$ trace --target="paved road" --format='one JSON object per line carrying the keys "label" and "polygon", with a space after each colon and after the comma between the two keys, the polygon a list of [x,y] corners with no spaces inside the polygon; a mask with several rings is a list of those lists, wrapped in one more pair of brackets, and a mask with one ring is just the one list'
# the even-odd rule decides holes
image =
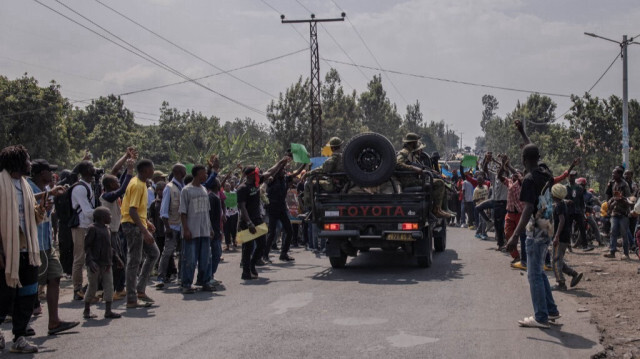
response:
{"label": "paved road", "polygon": [[[403,254],[372,251],[350,261],[346,269],[332,270],[326,258],[319,258],[303,250],[294,251],[297,260],[295,265],[277,263],[261,272],[261,280],[248,283],[240,282],[239,254],[227,254],[217,277],[225,283],[226,291],[183,296],[174,288],[161,293],[150,287],[148,292],[158,303],[158,308],[129,310],[122,319],[108,322],[101,319],[82,323],[76,332],[55,337],[37,336],[34,341],[42,346],[37,358],[94,358],[98,357],[115,358],[352,358],[585,358],[601,350],[596,329],[589,323],[589,313],[577,313],[574,298],[568,294],[557,294],[556,299],[563,315],[562,326],[547,330],[518,328],[516,320],[532,314],[528,285],[525,274],[509,268],[509,258],[493,250],[495,243],[475,240],[467,229],[450,229],[448,250],[435,256],[432,269],[420,269],[407,262]],[[68,296],[62,299],[61,314],[64,319],[81,318],[81,303],[72,302]],[[45,333],[46,319],[41,318],[32,323],[38,335]],[[6,334],[9,328],[6,324],[1,327]]]}

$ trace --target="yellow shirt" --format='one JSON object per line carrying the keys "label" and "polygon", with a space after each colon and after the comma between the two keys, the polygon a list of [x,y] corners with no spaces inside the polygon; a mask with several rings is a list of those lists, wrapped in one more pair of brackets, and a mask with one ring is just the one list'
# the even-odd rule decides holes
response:
{"label": "yellow shirt", "polygon": [[137,176],[132,178],[128,185],[121,205],[122,223],[135,223],[129,214],[129,209],[134,206],[142,223],[146,228],[147,222],[147,211],[148,193],[146,183],[142,181]]}

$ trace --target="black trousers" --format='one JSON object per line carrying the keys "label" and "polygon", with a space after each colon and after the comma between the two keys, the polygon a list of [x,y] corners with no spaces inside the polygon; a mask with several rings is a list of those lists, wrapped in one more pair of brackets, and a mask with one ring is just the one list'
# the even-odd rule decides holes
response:
{"label": "black trousers", "polygon": [[59,222],[58,234],[59,248],[59,257],[64,273],[71,275],[72,271],[73,259],[73,242],[72,238],[71,229],[65,224]]}
{"label": "black trousers", "polygon": [[573,213],[568,216],[569,220],[568,224],[573,230],[573,224],[575,223],[580,233],[580,239],[578,244],[583,247],[587,246],[585,218],[583,213]]}
{"label": "black trousers", "polygon": [[35,306],[37,300],[38,282],[38,267],[29,265],[28,253],[20,253],[19,277],[22,288],[12,288],[7,285],[3,269],[0,278],[0,322],[3,322],[7,315],[11,314],[14,338],[14,341],[21,336],[25,336],[27,327]]}
{"label": "black trousers", "polygon": [[237,233],[238,222],[239,214],[235,214],[228,217],[226,222],[224,224],[224,231],[225,243],[228,247],[235,241]]}
{"label": "black trousers", "polygon": [[[262,258],[265,248],[266,244],[266,236],[263,235],[259,237],[252,241],[247,242],[242,244],[242,253],[243,275],[250,275],[250,273],[257,273],[256,268],[256,264],[258,260]],[[245,230],[249,228],[244,222],[240,224],[240,230]],[[253,221],[255,226],[262,224],[262,221]]]}
{"label": "black trousers", "polygon": [[281,248],[281,255],[287,254],[290,248],[291,243],[293,235],[293,231],[291,223],[289,217],[289,211],[285,208],[279,210],[273,211],[269,211],[268,215],[269,217],[269,224],[267,238],[267,243],[266,250],[263,256],[267,256],[269,251],[273,244],[275,239],[276,234],[276,230],[278,221],[282,222],[282,230],[285,234],[285,237],[282,243]]}
{"label": "black trousers", "polygon": [[505,238],[505,217],[507,212],[506,209],[506,201],[494,201],[494,210],[493,208],[495,235],[498,247],[502,247],[506,243]]}

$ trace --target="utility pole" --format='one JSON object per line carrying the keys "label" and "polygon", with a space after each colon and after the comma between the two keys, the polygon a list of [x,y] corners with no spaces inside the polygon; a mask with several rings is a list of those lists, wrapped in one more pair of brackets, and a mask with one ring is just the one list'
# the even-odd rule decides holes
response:
{"label": "utility pole", "polygon": [[629,136],[628,113],[628,72],[627,47],[631,44],[639,44],[633,41],[633,37],[628,39],[627,35],[623,35],[622,42],[603,37],[595,34],[585,32],[584,34],[588,36],[601,39],[618,44],[620,46],[623,63],[623,99],[622,118],[623,122],[622,127],[622,145],[623,165],[625,169],[629,169]]}
{"label": "utility pole", "polygon": [[285,15],[281,15],[281,21],[283,24],[300,23],[309,23],[310,27],[311,79],[310,93],[311,137],[311,152],[312,156],[317,156],[321,153],[321,149],[324,144],[322,137],[322,114],[320,92],[320,61],[317,34],[317,22],[330,22],[343,21],[346,15],[343,11],[340,18],[315,19],[315,14],[311,14],[311,19],[291,20],[285,20]]}
{"label": "utility pole", "polygon": [[628,44],[627,39],[627,35],[623,35],[623,40],[621,44],[621,48],[623,61],[623,110],[622,108],[623,115],[622,138],[623,161],[623,165],[625,169],[629,169],[629,137],[628,114],[628,87],[627,64],[627,50]]}

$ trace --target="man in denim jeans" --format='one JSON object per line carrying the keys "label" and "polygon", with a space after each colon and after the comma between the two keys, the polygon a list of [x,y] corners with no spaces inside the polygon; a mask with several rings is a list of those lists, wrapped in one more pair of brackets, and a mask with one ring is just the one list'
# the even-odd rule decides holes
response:
{"label": "man in denim jeans", "polygon": [[623,259],[629,260],[629,245],[633,238],[629,230],[629,216],[631,205],[627,198],[631,196],[631,191],[628,184],[623,178],[624,169],[621,167],[616,167],[612,174],[612,179],[609,183],[606,192],[608,200],[609,212],[612,213],[611,220],[611,229],[609,253],[603,255],[607,258],[615,258],[615,254],[617,250],[617,240],[618,236],[622,236],[623,240],[623,248],[624,254]]}
{"label": "man in denim jeans", "polygon": [[212,291],[216,289],[210,284],[212,274],[209,267],[212,255],[211,250],[211,226],[209,214],[210,208],[210,201],[206,190],[203,184],[207,179],[207,172],[205,166],[195,165],[192,170],[193,181],[184,187],[181,194],[179,211],[181,215],[181,221],[183,233],[182,259],[181,284],[183,294],[193,294],[195,290],[192,285],[197,265],[198,272],[196,284],[202,286],[202,291]]}
{"label": "man in denim jeans", "polygon": [[544,188],[553,184],[554,179],[548,169],[539,165],[540,156],[538,147],[531,143],[520,122],[516,119],[516,125],[526,144],[522,152],[522,160],[527,172],[522,184],[520,199],[524,205],[522,216],[518,225],[507,244],[507,250],[512,251],[517,245],[520,234],[527,228],[526,250],[527,256],[527,271],[532,302],[534,310],[534,316],[524,318],[517,322],[523,327],[542,328],[549,329],[549,321],[561,318],[554,300],[548,279],[543,270],[544,261],[551,239],[549,230],[553,230],[550,222],[546,229],[543,222],[544,220],[538,208],[540,196]]}

